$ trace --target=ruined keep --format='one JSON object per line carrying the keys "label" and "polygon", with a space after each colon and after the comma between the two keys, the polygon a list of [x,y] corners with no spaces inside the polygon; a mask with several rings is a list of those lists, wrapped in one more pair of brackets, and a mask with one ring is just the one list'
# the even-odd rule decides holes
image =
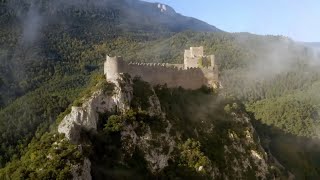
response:
{"label": "ruined keep", "polygon": [[187,89],[197,89],[206,86],[216,88],[219,86],[218,72],[218,68],[215,62],[215,56],[213,55],[205,56],[203,53],[203,47],[192,47],[188,50],[185,50],[184,55],[184,64],[152,63],[128,63],[124,61],[122,57],[117,56],[115,57],[109,57],[108,55],[104,64],[104,73],[108,81],[116,81],[121,73],[127,73],[133,77],[139,76],[143,80],[150,83],[152,85],[162,85],[167,84],[168,88],[175,87],[181,87]]}

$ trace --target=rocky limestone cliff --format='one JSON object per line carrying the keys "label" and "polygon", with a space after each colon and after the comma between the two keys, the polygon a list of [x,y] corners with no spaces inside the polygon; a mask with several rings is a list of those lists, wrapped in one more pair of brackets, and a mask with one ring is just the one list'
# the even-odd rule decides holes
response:
{"label": "rocky limestone cliff", "polygon": [[79,143],[80,133],[82,129],[86,130],[90,130],[97,131],[97,125],[98,121],[99,113],[114,112],[118,111],[123,112],[129,109],[129,105],[132,98],[132,87],[130,81],[126,82],[123,78],[118,81],[113,82],[115,85],[112,95],[108,95],[102,90],[95,92],[83,103],[81,107],[72,106],[70,114],[66,115],[65,117],[59,125],[58,132],[65,135],[65,137],[73,143]]}
{"label": "rocky limestone cliff", "polygon": [[[131,82],[123,79],[119,79],[118,81],[113,82],[115,86],[112,93],[108,95],[101,89],[94,93],[86,100],[84,102],[81,107],[72,106],[71,111],[68,115],[66,115],[58,127],[58,131],[60,134],[64,134],[66,139],[75,144],[81,144],[81,133],[83,130],[96,132],[99,118],[99,113],[114,112],[118,111],[123,112],[129,109],[129,105],[132,98],[132,89]],[[71,171],[74,180],[88,180],[92,179],[90,174],[91,170],[91,163],[89,159],[85,158],[82,164],[74,165]]]}
{"label": "rocky limestone cliff", "polygon": [[[234,116],[234,121],[237,121],[241,123],[246,126],[240,134],[233,131],[232,130],[228,132],[228,137],[232,142],[227,146],[226,144],[224,147],[225,160],[230,164],[230,170],[233,171],[233,174],[242,179],[246,179],[245,178],[243,173],[249,169],[254,169],[255,178],[260,179],[268,179],[267,176],[270,172],[269,171],[268,159],[267,154],[262,147],[258,139],[254,140],[255,131],[248,117],[244,115],[240,116],[234,113],[231,114]],[[233,156],[236,152],[237,156]],[[224,176],[228,176],[226,173]]]}
{"label": "rocky limestone cliff", "polygon": [[[101,89],[93,93],[89,98],[85,100],[81,107],[72,106],[71,111],[68,115],[66,115],[58,127],[58,131],[60,134],[64,134],[66,139],[75,144],[81,144],[81,133],[83,130],[87,131],[96,132],[99,118],[99,114],[108,113],[123,113],[130,109],[130,102],[133,96],[132,81],[124,76],[122,78],[112,82],[115,86],[113,91],[111,94],[107,94]],[[122,138],[120,138],[128,144],[123,147],[128,148],[133,145],[137,145],[144,149],[145,153],[149,150],[149,146],[146,142],[152,135],[149,127],[149,131],[141,137],[137,136],[133,129],[137,128],[138,124],[131,126],[127,126],[122,133]],[[159,169],[163,169],[167,164],[171,149],[169,152],[163,153],[160,147],[151,151],[145,156],[148,162],[150,162],[150,168],[155,171]],[[91,176],[89,176],[91,168],[91,164],[90,160],[86,158],[82,164],[74,166],[72,173],[74,179],[91,179]],[[150,116],[163,115],[161,109],[160,102],[153,89],[152,90],[153,94],[148,99],[150,106],[148,109],[148,113]],[[165,137],[165,140],[173,147],[174,142],[169,136],[170,123],[168,125],[168,129],[165,134],[158,137],[160,138]]]}
{"label": "rocky limestone cliff", "polygon": [[[120,156],[113,161],[122,166],[128,163],[139,153],[145,162],[145,167],[152,176],[156,175],[161,176],[165,172],[178,173],[184,169],[188,169],[194,173],[198,177],[213,179],[244,179],[248,178],[263,179],[275,179],[284,168],[271,163],[268,154],[263,149],[247,114],[239,110],[228,110],[230,115],[225,117],[229,119],[224,122],[208,119],[212,111],[210,106],[204,107],[207,104],[201,104],[201,109],[207,109],[208,112],[196,115],[193,122],[186,120],[180,119],[184,124],[179,124],[177,117],[173,118],[169,111],[162,108],[164,102],[163,99],[159,99],[159,89],[156,90],[150,86],[146,86],[142,93],[142,98],[146,99],[148,107],[138,106],[133,107],[131,101],[136,101],[142,103],[142,99],[137,98],[137,93],[135,89],[134,83],[131,78],[123,76],[119,81],[114,81],[115,87],[112,93],[107,94],[101,89],[95,92],[83,103],[81,107],[73,107],[70,113],[63,119],[58,128],[59,133],[65,134],[65,137],[71,142],[77,144],[81,144],[81,132],[84,130],[110,137],[109,133],[113,134],[118,132],[110,132],[106,134],[98,129],[99,114],[109,113],[110,114],[118,114],[121,120],[120,128],[116,128],[119,133],[121,146],[118,149]],[[92,169],[92,163],[87,156],[83,162],[73,167],[72,172],[74,179],[91,179],[92,171],[98,177],[95,169]],[[147,112],[147,120],[139,120],[139,112]],[[127,112],[131,113],[135,120],[127,120],[123,118]],[[195,107],[190,111],[199,113],[199,107]],[[192,133],[186,133],[186,129],[193,129]],[[185,103],[191,103],[186,99],[180,98]],[[190,108],[186,109],[184,113],[189,113]],[[171,98],[175,98],[171,91]],[[97,168],[97,163],[93,162]],[[207,115],[206,119],[202,120]]]}

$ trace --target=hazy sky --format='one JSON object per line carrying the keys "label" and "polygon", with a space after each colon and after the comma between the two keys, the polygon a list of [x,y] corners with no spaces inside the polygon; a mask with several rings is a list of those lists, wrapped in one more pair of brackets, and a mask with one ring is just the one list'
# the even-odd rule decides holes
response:
{"label": "hazy sky", "polygon": [[260,34],[285,35],[299,41],[315,41],[320,42],[320,0],[266,0],[262,1],[256,0],[187,0],[146,0],[152,2],[160,2],[172,6],[177,12],[187,16],[191,16],[197,18],[228,32],[248,32]]}

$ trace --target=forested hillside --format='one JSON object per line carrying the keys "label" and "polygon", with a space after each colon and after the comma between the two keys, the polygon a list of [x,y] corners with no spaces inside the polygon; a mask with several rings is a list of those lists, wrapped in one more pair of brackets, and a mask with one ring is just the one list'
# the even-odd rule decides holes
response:
{"label": "forested hillside", "polygon": [[42,134],[48,131],[59,115],[65,111],[76,98],[80,98],[86,87],[91,87],[97,80],[97,74],[101,73],[105,55],[122,55],[126,61],[149,62],[183,62],[183,50],[191,46],[204,46],[206,54],[215,54],[223,87],[219,92],[224,96],[241,101],[256,120],[255,125],[264,145],[281,163],[299,178],[312,178],[319,177],[319,166],[320,159],[317,155],[320,151],[318,144],[320,122],[319,115],[320,110],[318,93],[320,80],[319,67],[319,55],[309,47],[282,36],[260,36],[247,33],[231,33],[223,32],[203,22],[176,14],[173,9],[168,13],[162,13],[157,8],[157,4],[128,0],[65,1],[42,1],[38,0],[18,1],[1,0],[0,5],[0,132],[0,167],[4,167],[6,163],[20,158],[27,150],[27,144],[34,138],[40,138]]}

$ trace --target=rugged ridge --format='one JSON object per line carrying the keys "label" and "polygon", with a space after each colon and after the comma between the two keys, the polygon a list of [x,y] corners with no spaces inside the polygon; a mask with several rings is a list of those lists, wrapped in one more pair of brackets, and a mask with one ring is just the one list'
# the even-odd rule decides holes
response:
{"label": "rugged ridge", "polygon": [[[126,117],[118,130],[119,132],[121,145],[120,152],[120,161],[126,162],[133,158],[136,154],[138,149],[146,163],[146,167],[152,176],[156,175],[160,175],[169,170],[176,163],[186,163],[186,167],[190,166],[192,170],[201,177],[231,179],[236,178],[245,179],[249,177],[260,179],[268,179],[277,177],[283,171],[282,167],[272,163],[268,158],[269,155],[263,149],[248,116],[239,110],[236,104],[233,104],[231,109],[227,109],[231,115],[231,125],[226,129],[217,129],[217,122],[209,120],[204,121],[200,121],[194,129],[195,135],[191,135],[185,142],[182,136],[184,133],[168,115],[162,107],[161,100],[157,94],[159,90],[145,84],[151,93],[145,97],[150,105],[146,108],[142,106],[132,106],[132,102],[137,99],[135,90],[136,82],[126,75],[122,74],[121,78],[112,82],[116,85],[112,94],[105,94],[103,89],[93,93],[91,97],[85,101],[81,107],[73,107],[71,113],[65,116],[58,129],[59,133],[63,133],[69,141],[80,145],[83,143],[88,144],[88,142],[81,141],[81,130],[90,131],[95,133],[99,133],[97,126],[99,119],[99,113],[123,114],[117,117]],[[211,155],[207,154],[207,150],[201,151],[211,147],[202,147],[196,139],[208,138],[212,138],[217,130],[221,131],[218,147],[221,146],[220,158],[224,159],[225,166],[221,166],[220,162],[213,159]],[[74,179],[84,179],[90,177],[87,173],[96,171],[91,168],[91,162],[87,157],[82,164],[77,165],[79,174],[72,172]],[[136,115],[130,117],[138,117],[141,110],[146,110],[144,117],[149,117],[145,123],[137,119],[133,121],[125,114],[132,113]],[[132,111],[134,108],[138,108],[137,114]],[[160,123],[155,127],[153,123]],[[189,156],[195,156],[191,160]],[[149,124],[151,121],[157,121]]]}
{"label": "rugged ridge", "polygon": [[[101,89],[94,93],[83,103],[81,107],[77,107],[73,106],[70,113],[62,120],[58,127],[58,132],[65,135],[65,138],[71,142],[80,145],[88,142],[81,142],[81,132],[86,131],[97,132],[97,126],[99,118],[99,114],[108,113],[124,113],[130,109],[130,104],[133,94],[132,85],[132,81],[122,74],[119,79],[111,82],[115,85],[112,94],[108,95]],[[161,170],[168,165],[168,160],[172,151],[173,147],[175,144],[174,140],[170,138],[169,133],[171,126],[169,122],[165,134],[160,135],[159,139],[165,137],[165,141],[171,146],[168,152],[163,155],[163,147],[159,147],[156,149],[149,149],[150,145],[145,141],[152,137],[150,126],[145,134],[141,137],[136,134],[134,130],[140,125],[136,123],[126,126],[121,133],[121,141],[125,142],[123,150],[128,154],[132,154],[132,148],[138,146],[146,152],[145,158],[149,162],[150,168],[153,172],[156,171]],[[82,164],[73,167],[72,174],[75,179],[83,180],[86,179],[92,179],[90,175],[91,167],[91,162],[86,157]],[[148,114],[151,116],[163,116],[161,109],[160,102],[153,89],[152,88],[153,95],[147,98],[150,105],[148,109]]]}

